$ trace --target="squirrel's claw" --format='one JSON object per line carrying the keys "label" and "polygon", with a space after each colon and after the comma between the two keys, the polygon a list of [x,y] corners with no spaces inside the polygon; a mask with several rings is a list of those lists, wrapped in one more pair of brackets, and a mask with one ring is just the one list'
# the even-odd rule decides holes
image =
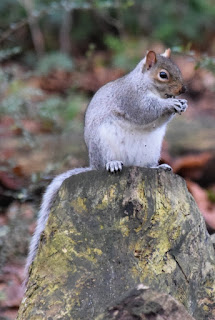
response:
{"label": "squirrel's claw", "polygon": [[122,161],[114,160],[115,161],[111,161],[107,162],[106,166],[106,170],[112,173],[120,171],[122,171],[123,164]]}
{"label": "squirrel's claw", "polygon": [[172,167],[169,165],[164,163],[164,164],[159,165],[150,167],[152,168],[159,169],[159,168],[164,170],[167,171],[173,171]]}

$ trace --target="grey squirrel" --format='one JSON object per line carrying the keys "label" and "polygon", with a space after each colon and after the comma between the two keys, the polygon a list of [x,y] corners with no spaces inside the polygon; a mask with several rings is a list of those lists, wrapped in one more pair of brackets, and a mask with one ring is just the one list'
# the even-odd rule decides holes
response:
{"label": "grey squirrel", "polygon": [[145,58],[140,61],[133,71],[121,78],[108,83],[99,89],[94,96],[88,106],[85,118],[85,126],[84,135],[86,144],[88,148],[90,167],[70,170],[56,177],[48,187],[43,197],[36,230],[32,238],[26,265],[26,270],[28,270],[35,257],[39,243],[41,234],[45,227],[49,214],[50,208],[61,185],[65,179],[82,172],[93,170],[105,169],[111,172],[121,171],[123,166],[158,167],[162,167],[167,170],[172,168],[165,164],[158,166],[162,141],[164,136],[167,124],[173,117],[176,113],[180,114],[186,110],[188,102],[184,99],[177,99],[175,96],[185,92],[185,88],[180,70],[170,58],[171,51],[168,48],[163,54],[159,55],[152,51],[147,52]]}

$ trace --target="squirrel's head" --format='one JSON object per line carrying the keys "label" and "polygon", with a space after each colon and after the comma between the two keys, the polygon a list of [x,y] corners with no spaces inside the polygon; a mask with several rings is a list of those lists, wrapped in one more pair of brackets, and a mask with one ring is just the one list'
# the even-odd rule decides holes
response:
{"label": "squirrel's head", "polygon": [[160,55],[156,55],[155,51],[148,51],[144,60],[144,64],[142,70],[143,73],[148,76],[150,80],[150,86],[152,86],[153,91],[157,94],[162,98],[169,98],[177,96],[186,91],[183,81],[181,72],[175,63],[170,59],[171,51],[170,49],[166,49],[164,53]]}

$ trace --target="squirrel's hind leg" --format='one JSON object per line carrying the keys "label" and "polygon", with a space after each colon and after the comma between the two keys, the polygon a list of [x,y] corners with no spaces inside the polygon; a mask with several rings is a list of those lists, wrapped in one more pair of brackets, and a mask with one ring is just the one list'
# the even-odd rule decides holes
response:
{"label": "squirrel's hind leg", "polygon": [[150,167],[153,168],[160,168],[165,170],[166,171],[173,171],[172,167],[167,164],[162,164],[160,165]]}

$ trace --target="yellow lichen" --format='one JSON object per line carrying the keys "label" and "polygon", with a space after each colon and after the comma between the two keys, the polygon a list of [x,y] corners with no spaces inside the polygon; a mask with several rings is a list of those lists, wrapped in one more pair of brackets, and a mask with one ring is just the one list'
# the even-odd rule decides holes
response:
{"label": "yellow lichen", "polygon": [[114,200],[116,196],[116,187],[115,185],[111,185],[106,191],[104,194],[102,199],[101,202],[96,205],[95,209],[100,210],[104,210],[113,200],[114,202]]}
{"label": "yellow lichen", "polygon": [[101,252],[103,251],[97,248],[95,248],[93,249],[96,254],[101,255],[102,255],[103,252]]}
{"label": "yellow lichen", "polygon": [[140,181],[142,182],[138,184],[137,188],[136,190],[135,188],[137,197],[140,200],[138,201],[144,205],[148,204],[147,203],[145,193],[145,186],[144,181]]}
{"label": "yellow lichen", "polygon": [[204,311],[208,311],[209,309],[210,308],[206,305],[204,305],[203,308]]}
{"label": "yellow lichen", "polygon": [[126,217],[119,219],[115,225],[115,227],[118,231],[119,229],[122,235],[127,237],[129,234],[129,225],[128,227],[129,218],[127,215]]}
{"label": "yellow lichen", "polygon": [[86,203],[85,205],[86,200],[84,197],[84,199],[80,197],[78,197],[71,201],[71,204],[75,211],[76,212],[81,214],[82,213],[86,212],[87,210]]}
{"label": "yellow lichen", "polygon": [[58,193],[59,197],[62,199],[64,199],[66,196],[65,188],[60,188],[59,192]]}
{"label": "yellow lichen", "polygon": [[[137,258],[137,270],[144,270],[144,274],[151,278],[160,274],[164,272],[168,273],[172,273],[177,267],[176,263],[174,259],[168,252],[172,246],[172,242],[178,237],[181,231],[180,223],[180,219],[183,219],[183,215],[176,220],[175,215],[181,210],[176,205],[175,213],[171,215],[172,206],[169,199],[168,195],[161,193],[158,188],[155,195],[156,202],[155,211],[151,219],[150,223],[151,227],[147,234],[149,238],[153,239],[152,244],[154,247],[152,251],[151,245],[146,246],[145,240],[137,242],[134,244],[130,245],[130,249]],[[139,184],[139,194],[143,193],[141,187]],[[139,227],[134,231],[138,232],[142,229]],[[135,274],[135,270],[133,268],[132,272]],[[141,279],[142,282],[145,279]],[[180,206],[180,203],[177,204]]]}
{"label": "yellow lichen", "polygon": [[133,230],[137,233],[141,231],[142,229],[142,225],[141,225],[137,228]]}
{"label": "yellow lichen", "polygon": [[143,209],[142,209],[144,213],[142,216],[142,224],[145,224],[147,220],[148,216],[148,201],[145,194],[145,185],[144,181],[140,181],[142,182],[138,184],[137,191],[137,196],[138,202],[142,205]]}
{"label": "yellow lichen", "polygon": [[163,271],[166,273],[169,273],[170,274],[176,269],[177,265],[175,260],[167,253],[167,258],[166,262],[163,267]]}
{"label": "yellow lichen", "polygon": [[82,251],[78,251],[73,247],[74,248],[70,248],[71,258],[74,254],[76,257],[83,258],[91,262],[96,263],[97,261],[96,256],[102,254],[102,251],[100,249],[96,248],[92,248],[88,247],[86,250]]}

